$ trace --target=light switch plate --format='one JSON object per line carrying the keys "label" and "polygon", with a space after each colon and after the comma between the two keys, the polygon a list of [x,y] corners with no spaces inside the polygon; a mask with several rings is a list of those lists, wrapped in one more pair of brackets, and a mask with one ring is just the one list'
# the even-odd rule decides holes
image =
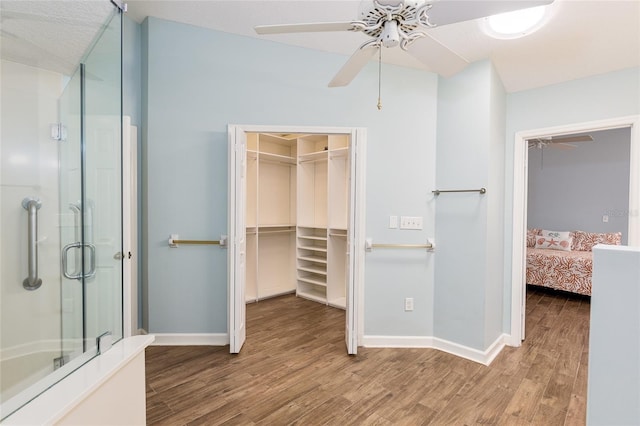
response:
{"label": "light switch plate", "polygon": [[391,215],[389,218],[389,228],[392,229],[396,229],[398,226],[398,216],[394,215]]}
{"label": "light switch plate", "polygon": [[415,230],[419,230],[423,229],[423,218],[420,216],[416,217],[402,216],[400,219],[400,229]]}

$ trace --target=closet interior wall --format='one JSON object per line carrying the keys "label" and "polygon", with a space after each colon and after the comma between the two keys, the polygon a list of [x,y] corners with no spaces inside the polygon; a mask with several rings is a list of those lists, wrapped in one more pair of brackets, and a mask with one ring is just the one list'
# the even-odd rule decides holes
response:
{"label": "closet interior wall", "polygon": [[246,202],[247,244],[246,301],[250,302],[294,292],[301,297],[344,309],[346,305],[348,212],[349,198],[349,135],[291,135],[248,133],[247,138],[247,198]]}

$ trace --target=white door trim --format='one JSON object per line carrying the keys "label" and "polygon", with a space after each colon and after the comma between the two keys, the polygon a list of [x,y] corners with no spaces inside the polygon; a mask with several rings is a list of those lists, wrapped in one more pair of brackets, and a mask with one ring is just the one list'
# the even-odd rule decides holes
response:
{"label": "white door trim", "polygon": [[[356,151],[357,170],[356,183],[357,193],[354,201],[357,214],[355,219],[354,240],[351,242],[354,248],[354,273],[355,281],[353,291],[353,306],[347,306],[346,315],[353,315],[355,336],[357,340],[356,345],[361,346],[364,333],[363,321],[364,303],[363,283],[365,254],[364,245],[365,223],[365,179],[366,129],[354,127],[289,126],[251,125],[233,125],[228,126],[230,132],[241,131],[247,133],[289,133],[312,134],[342,134],[357,138]],[[233,251],[231,247],[236,238],[231,220],[235,217],[235,209],[236,205],[235,194],[231,194],[230,189],[228,212],[229,224],[228,281],[228,307],[233,303],[232,296],[234,289],[234,279],[233,274],[234,260]],[[230,338],[233,334],[234,321],[230,310],[228,321],[228,331]],[[228,173],[229,188],[236,187],[231,180],[235,178],[235,174]]]}
{"label": "white door trim", "polygon": [[528,153],[526,140],[537,137],[548,137],[583,132],[629,127],[631,131],[629,209],[628,246],[640,246],[640,114],[622,117],[552,127],[521,131],[515,133],[513,161],[514,166],[513,175],[513,209],[512,238],[513,244],[511,258],[512,273],[511,324],[510,338],[508,342],[509,346],[520,346],[524,335],[524,309],[525,287],[524,283],[526,254],[525,239],[527,219]]}
{"label": "white door trim", "polygon": [[130,337],[138,334],[138,295],[137,282],[138,258],[139,254],[137,248],[137,127],[130,125],[130,116],[123,116],[122,170],[123,248],[123,337]]}

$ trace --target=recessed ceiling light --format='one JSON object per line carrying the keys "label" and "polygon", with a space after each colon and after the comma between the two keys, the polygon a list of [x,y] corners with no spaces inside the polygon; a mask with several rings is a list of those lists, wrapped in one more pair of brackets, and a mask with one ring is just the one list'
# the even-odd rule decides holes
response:
{"label": "recessed ceiling light", "polygon": [[535,32],[547,22],[549,15],[549,8],[546,6],[539,6],[491,16],[483,19],[481,24],[485,32],[492,37],[502,39],[510,39],[522,37]]}

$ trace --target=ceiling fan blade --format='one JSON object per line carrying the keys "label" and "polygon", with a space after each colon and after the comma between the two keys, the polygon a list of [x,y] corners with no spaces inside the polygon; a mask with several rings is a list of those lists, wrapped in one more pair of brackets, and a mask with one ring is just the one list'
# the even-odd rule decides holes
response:
{"label": "ceiling fan blade", "polygon": [[427,33],[425,36],[416,40],[408,47],[407,52],[428,66],[433,71],[444,77],[448,77],[453,75],[467,66],[469,62],[448,48]]}
{"label": "ceiling fan blade", "polygon": [[550,4],[554,0],[489,0],[485,1],[471,0],[441,0],[434,3],[433,8],[429,10],[428,14],[431,22],[436,25],[440,26],[470,20],[481,18],[497,14],[523,9]]}
{"label": "ceiling fan blade", "polygon": [[345,22],[330,22],[308,23],[274,25],[261,25],[254,28],[257,34],[263,35],[270,34],[299,33],[302,32],[321,32],[344,31],[356,31],[360,29],[355,25],[353,21],[347,21]]}
{"label": "ceiling fan blade", "polygon": [[564,143],[573,142],[571,143],[580,142],[592,142],[593,140],[592,136],[588,135],[581,135],[577,136],[555,137],[551,137],[551,143],[557,144],[560,143]]}
{"label": "ceiling fan blade", "polygon": [[354,52],[354,53],[334,77],[328,85],[330,87],[340,87],[348,85],[362,69],[380,47],[375,44],[366,44]]}
{"label": "ceiling fan blade", "polygon": [[548,145],[548,146],[555,149],[567,150],[576,148],[576,146],[566,143],[552,143]]}

